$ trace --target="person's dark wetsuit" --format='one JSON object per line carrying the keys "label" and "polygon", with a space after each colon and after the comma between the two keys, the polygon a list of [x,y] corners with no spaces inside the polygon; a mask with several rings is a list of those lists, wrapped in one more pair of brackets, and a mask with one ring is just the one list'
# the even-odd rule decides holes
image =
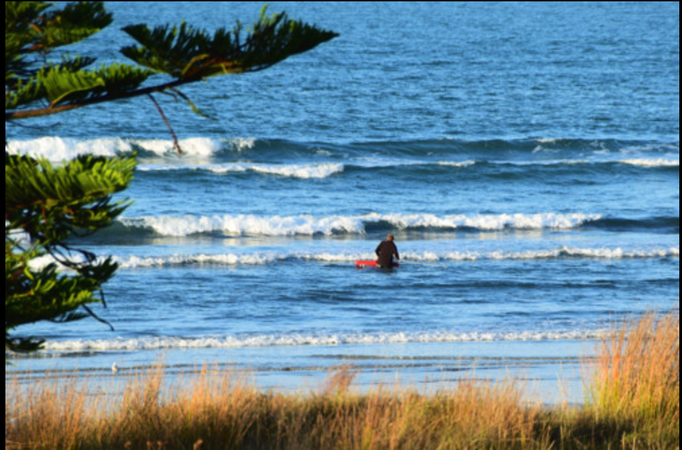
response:
{"label": "person's dark wetsuit", "polygon": [[393,268],[393,255],[395,255],[398,260],[400,259],[397,248],[394,242],[389,240],[381,242],[376,249],[375,252],[378,256],[377,265],[382,268]]}

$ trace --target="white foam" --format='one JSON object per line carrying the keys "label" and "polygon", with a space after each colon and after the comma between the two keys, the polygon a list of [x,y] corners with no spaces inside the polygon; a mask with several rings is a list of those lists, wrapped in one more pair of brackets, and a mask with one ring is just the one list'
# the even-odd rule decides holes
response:
{"label": "white foam", "polygon": [[[137,147],[162,156],[176,153],[172,139],[141,139],[103,138],[83,140],[70,138],[50,137],[42,137],[34,139],[10,141],[8,146],[10,153],[46,158],[53,162],[59,162],[71,160],[81,155],[87,154],[110,157],[133,152]],[[218,153],[223,146],[227,146],[237,153],[255,147],[256,138],[215,139],[200,137],[194,137],[179,140],[184,155],[191,157],[209,157]]]}
{"label": "white foam", "polygon": [[[638,159],[627,159],[615,161],[611,160],[570,159],[561,159],[541,161],[492,161],[493,164],[524,167],[541,166],[549,167],[556,166],[596,165],[597,164],[611,164],[616,163],[650,168],[661,167],[679,167],[679,159],[663,159],[665,158],[651,159],[642,158]],[[467,167],[476,164],[474,160],[460,163],[452,162],[438,162],[439,165],[458,167]]]}
{"label": "white foam", "polygon": [[385,214],[371,213],[363,216],[341,216],[319,217],[308,215],[282,217],[278,216],[267,217],[250,215],[196,216],[151,216],[119,219],[126,227],[152,229],[158,234],[165,236],[186,236],[194,234],[219,232],[235,235],[291,236],[298,235],[312,236],[316,234],[331,235],[335,233],[364,234],[366,225],[385,222],[398,229],[408,229],[421,228],[455,230],[464,227],[490,231],[508,229],[530,230],[535,229],[571,229],[582,225],[587,222],[601,219],[601,215],[580,213],[566,214],[547,213],[543,214],[525,214],[479,215],[475,216],[459,215],[438,216],[429,214]]}
{"label": "white foam", "polygon": [[[188,156],[203,157],[209,157],[217,153],[221,146],[221,142],[206,138],[198,138],[179,139],[179,144],[184,155]],[[157,154],[161,156],[178,152],[174,147],[174,143],[170,140],[153,139],[151,140],[138,140],[132,141],[138,146],[147,151]]]}
{"label": "white foam", "polygon": [[476,161],[463,161],[459,162],[449,161],[440,161],[437,165],[444,166],[462,168],[464,168],[472,166],[476,164]]}
{"label": "white foam", "polygon": [[373,213],[363,217],[364,222],[377,222],[386,221],[399,229],[420,228],[455,229],[464,227],[484,230],[521,229],[543,229],[547,228],[562,229],[571,229],[590,221],[599,220],[602,215],[577,213],[567,214],[546,213],[542,214],[516,214],[486,215],[469,216],[465,215],[449,215],[441,217],[429,214],[394,214],[384,215]]}
{"label": "white foam", "polygon": [[[41,271],[51,264],[55,264],[58,271],[65,273],[76,274],[75,270],[60,263],[60,261],[50,254],[45,254],[29,261],[28,264],[29,268],[33,271]],[[78,264],[86,263],[86,259],[82,254],[76,253],[72,253],[69,257],[70,262]],[[102,264],[106,258],[105,256],[99,256],[94,261],[95,264]],[[116,263],[117,258],[112,258]]]}
{"label": "white foam", "polygon": [[653,168],[658,167],[679,167],[679,159],[675,160],[665,159],[659,158],[661,159],[630,159],[618,161],[622,164],[633,165],[641,167]]}
{"label": "white foam", "polygon": [[519,252],[497,252],[487,255],[487,259],[506,260],[531,260],[554,259],[565,257],[569,257],[595,259],[642,259],[679,257],[679,248],[660,249],[648,250],[631,250],[627,251],[620,248],[611,249],[607,248],[588,249],[582,248],[571,248],[564,246],[559,248],[547,250]]}
{"label": "white foam", "polygon": [[344,171],[344,165],[339,163],[329,163],[325,164],[295,165],[275,166],[271,165],[259,166],[254,165],[248,169],[258,173],[278,175],[281,176],[307,179],[314,178],[325,178]]}
{"label": "white foam", "polygon": [[523,167],[528,166],[546,166],[544,167],[567,165],[577,165],[592,164],[593,162],[583,159],[576,159],[570,160],[565,159],[561,160],[555,160],[533,161],[495,161],[494,164],[498,164],[502,165]]}
{"label": "white foam", "polygon": [[[158,268],[187,265],[214,265],[227,266],[250,265],[264,265],[292,261],[298,261],[318,263],[353,263],[357,260],[367,260],[376,258],[373,253],[365,252],[350,253],[346,252],[337,253],[323,252],[319,253],[273,252],[242,254],[233,253],[219,254],[180,254],[152,257],[144,257],[132,256],[115,258],[121,269],[133,269]],[[445,262],[463,262],[493,260],[545,260],[565,258],[604,259],[634,259],[679,258],[679,248],[639,250],[624,250],[620,248],[570,248],[565,246],[553,249],[518,252],[495,251],[491,252],[403,252],[401,263],[408,265],[412,262],[422,263]]]}
{"label": "white foam", "polygon": [[133,256],[125,258],[116,257],[116,261],[121,269],[129,269],[162,267],[194,264],[203,265],[201,264],[222,265],[230,266],[233,265],[260,265],[269,264],[278,261],[286,260],[286,255],[266,254],[247,255],[229,254],[207,255],[208,254],[186,255],[175,254],[170,256],[160,257],[141,257]]}
{"label": "white foam", "polygon": [[558,248],[543,250],[532,250],[520,252],[497,251],[484,253],[474,252],[446,252],[438,254],[433,253],[415,254],[404,254],[405,261],[424,261],[428,262],[451,261],[507,260],[538,260],[568,258],[603,259],[643,259],[666,258],[679,258],[679,248],[643,250],[624,250],[620,248],[572,248],[563,246]]}
{"label": "white foam", "polygon": [[234,253],[222,254],[196,254],[186,255],[176,254],[168,256],[154,257],[142,257],[132,256],[123,258],[119,257],[115,258],[122,269],[157,268],[171,266],[197,264],[236,266],[237,265],[262,265],[290,261],[299,261],[325,263],[352,263],[357,260],[372,259],[376,256],[372,253],[297,253],[293,252],[279,253],[268,252],[270,253],[238,254]]}
{"label": "white foam", "polygon": [[256,143],[256,138],[249,138],[237,137],[230,139],[230,144],[233,150],[237,152],[242,152],[245,150],[249,150],[253,149]]}
{"label": "white foam", "polygon": [[155,337],[100,339],[51,340],[45,343],[45,349],[51,351],[130,351],[172,349],[239,348],[260,347],[362,345],[374,345],[420,343],[485,342],[526,342],[531,341],[542,342],[551,341],[596,339],[604,336],[608,333],[603,330],[586,331],[582,330],[559,330],[555,331],[480,332],[403,332],[366,334],[362,333],[302,334],[269,334],[238,336],[174,337],[173,336]]}
{"label": "white foam", "polygon": [[57,260],[52,256],[48,254],[43,255],[28,261],[28,265],[31,270],[36,272],[41,271],[51,264],[58,264]]}
{"label": "white foam", "polygon": [[70,138],[48,137],[44,137],[30,140],[16,140],[8,142],[9,153],[45,158],[53,162],[59,162],[71,160],[79,156],[88,154],[99,156],[112,157],[122,153],[128,153],[132,152],[132,147],[130,143],[119,138],[102,139],[80,140]]}
{"label": "white foam", "polygon": [[139,166],[137,170],[146,171],[172,171],[185,170],[206,171],[218,174],[223,174],[252,172],[270,175],[305,179],[324,178],[340,173],[344,171],[344,165],[339,163],[286,165],[262,164],[238,163],[229,163],[226,164],[184,165],[148,165],[144,164]]}
{"label": "white foam", "polygon": [[265,217],[250,215],[241,215],[235,216],[225,215],[223,216],[153,216],[137,218],[124,218],[119,220],[126,226],[150,228],[160,235],[169,236],[186,236],[201,233],[221,232],[234,235],[292,236],[297,235],[307,235],[311,236],[317,234],[331,235],[335,232],[352,233],[364,233],[362,219],[355,217],[334,216],[323,218],[318,218],[307,215],[284,217],[277,216]]}

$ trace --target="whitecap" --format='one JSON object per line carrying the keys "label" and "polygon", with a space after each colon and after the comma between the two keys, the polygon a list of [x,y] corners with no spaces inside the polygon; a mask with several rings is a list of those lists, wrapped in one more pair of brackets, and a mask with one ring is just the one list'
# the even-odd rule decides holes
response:
{"label": "whitecap", "polygon": [[[178,254],[149,257],[130,256],[114,258],[121,269],[133,269],[158,268],[187,265],[215,265],[219,266],[262,265],[286,262],[297,262],[352,264],[357,260],[372,260],[376,256],[370,252],[291,252],[232,253],[218,254]],[[638,249],[626,250],[619,248],[574,248],[564,246],[556,248],[524,251],[520,252],[498,251],[483,252],[459,251],[431,252],[402,252],[402,263],[409,266],[410,263],[458,262],[518,260],[536,261],[569,258],[596,259],[636,259],[679,258],[679,248]],[[42,265],[53,261],[49,259],[42,259]]]}
{"label": "whitecap", "polygon": [[481,342],[525,342],[529,341],[546,342],[550,341],[595,339],[607,335],[607,330],[549,330],[545,331],[523,330],[521,331],[496,332],[484,331],[460,332],[452,331],[418,332],[352,333],[309,334],[303,333],[277,334],[264,334],[237,336],[202,336],[196,337],[168,336],[104,339],[50,340],[45,345],[45,350],[52,351],[129,351],[171,349],[240,348],[357,345],[424,343]]}
{"label": "whitecap", "polygon": [[339,163],[288,165],[260,164],[243,163],[229,163],[225,164],[210,164],[198,165],[170,164],[155,165],[145,164],[139,166],[138,170],[149,172],[176,171],[184,170],[205,171],[220,174],[226,174],[252,172],[261,174],[304,179],[326,178],[344,171],[344,165]]}
{"label": "whitecap", "polygon": [[636,166],[649,168],[664,167],[679,167],[679,159],[675,160],[665,159],[660,158],[658,159],[629,159],[618,161],[622,164],[632,165]]}
{"label": "whitecap", "polygon": [[130,143],[120,138],[107,138],[84,140],[80,140],[71,138],[49,137],[43,137],[29,140],[13,140],[8,143],[8,153],[45,158],[54,163],[72,160],[78,156],[89,155],[111,157],[134,151]]}

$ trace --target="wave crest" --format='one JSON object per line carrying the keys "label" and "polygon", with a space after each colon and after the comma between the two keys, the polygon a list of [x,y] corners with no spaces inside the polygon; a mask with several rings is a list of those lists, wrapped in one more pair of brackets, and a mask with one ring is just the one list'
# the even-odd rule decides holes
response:
{"label": "wave crest", "polygon": [[462,229],[467,230],[495,231],[509,229],[527,230],[550,229],[573,229],[601,219],[602,215],[577,213],[569,214],[546,213],[542,214],[512,214],[468,216],[460,215],[437,216],[430,214],[386,214],[373,213],[361,216],[341,216],[319,217],[305,215],[284,217],[278,216],[265,217],[252,215],[194,216],[151,216],[132,218],[123,218],[119,221],[126,229],[151,230],[160,236],[187,236],[195,234],[207,234],[220,233],[232,235],[287,236],[303,236],[345,234],[365,234],[368,229],[453,231]]}
{"label": "wave crest", "polygon": [[344,165],[340,163],[302,164],[284,164],[280,165],[270,164],[238,163],[228,163],[226,164],[188,165],[152,165],[144,164],[139,166],[137,170],[149,172],[178,171],[184,170],[197,171],[205,171],[217,174],[223,174],[246,173],[248,172],[286,177],[306,179],[321,178],[326,178],[344,171]]}
{"label": "wave crest", "polygon": [[602,336],[607,332],[600,330],[589,331],[579,330],[559,330],[553,331],[485,332],[403,332],[366,334],[362,333],[312,334],[272,334],[213,337],[177,337],[173,336],[107,339],[50,340],[45,345],[45,350],[52,351],[130,351],[168,349],[242,348],[257,347],[362,345],[421,343],[478,342],[550,341],[595,339]]}
{"label": "wave crest", "polygon": [[[43,137],[34,139],[9,141],[8,149],[13,153],[45,158],[53,162],[59,162],[71,160],[81,155],[90,154],[98,156],[112,157],[131,153],[135,151],[160,156],[176,154],[173,141],[165,139],[130,139],[118,137],[111,138],[83,139],[52,137]],[[248,138],[214,139],[203,137],[196,137],[178,140],[185,155],[191,157],[210,157],[220,152],[224,147],[234,152],[240,152],[255,147],[256,139]]]}
{"label": "wave crest", "polygon": [[[572,248],[563,246],[558,248],[517,252],[500,251],[486,252],[404,252],[402,263],[407,266],[411,263],[460,262],[511,260],[526,260],[581,259],[636,259],[679,258],[679,247],[642,250],[625,250],[621,248]],[[299,253],[291,252],[285,253],[265,252],[263,253],[241,254],[232,253],[222,254],[202,254],[184,255],[178,254],[156,257],[141,257],[135,256],[115,258],[121,269],[133,269],[156,268],[190,265],[210,265],[225,266],[248,265],[263,265],[286,262],[303,262],[352,264],[357,260],[375,259],[373,253]]]}
{"label": "wave crest", "polygon": [[[531,156],[533,160],[544,155],[557,159],[590,159],[595,156],[600,161],[605,157],[611,162],[620,155],[629,155],[627,161],[631,158],[643,158],[654,161],[658,158],[667,158],[673,162],[679,159],[679,142],[665,143],[645,141],[602,140],[582,139],[503,139],[483,140],[437,139],[394,141],[372,141],[352,143],[311,143],[274,139],[259,139],[251,137],[190,137],[179,141],[185,155],[189,157],[207,157],[222,154],[242,155],[248,153],[275,156],[279,159],[290,156],[305,157],[335,156],[344,158],[371,157],[422,157],[429,155],[436,158],[467,157],[476,161],[501,159],[505,160],[511,155],[513,161],[524,156]],[[68,160],[85,153],[109,156],[136,151],[159,156],[176,154],[172,139],[140,139],[121,137],[109,137],[89,139],[42,137],[31,139],[9,141],[9,147],[12,152],[45,157],[53,161]]]}

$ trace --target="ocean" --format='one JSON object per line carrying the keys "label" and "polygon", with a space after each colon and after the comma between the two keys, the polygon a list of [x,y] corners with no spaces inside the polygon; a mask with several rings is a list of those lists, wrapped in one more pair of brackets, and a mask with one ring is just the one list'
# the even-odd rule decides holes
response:
{"label": "ocean", "polygon": [[[121,268],[105,288],[107,307],[95,309],[115,330],[91,319],[69,324],[39,323],[16,331],[48,338],[40,356],[13,359],[5,374],[30,378],[38,371],[108,377],[113,361],[124,371],[163,362],[170,373],[190,371],[204,363],[250,372],[263,388],[299,389],[324,379],[330,367],[349,364],[361,369],[360,387],[398,380],[431,388],[451,384],[462,376],[531,379],[543,386],[543,398],[559,399],[557,377],[570,384],[570,400],[580,401],[580,361],[614,321],[650,310],[679,310],[679,3],[645,2],[473,3],[273,2],[268,8],[340,33],[337,39],[259,73],[220,77],[181,89],[212,119],[202,118],[171,97],[156,96],[180,140],[183,155],[174,152],[171,136],[151,101],[144,98],[97,106],[6,127],[10,152],[46,157],[57,163],[84,153],[113,156],[137,152],[139,164],[132,186],[121,196],[135,202],[112,227],[73,243],[102,256],[113,255]],[[132,42],[119,28],[133,23],[188,23],[211,30],[257,19],[260,6],[249,2],[191,3],[106,2],[115,24],[71,50],[107,62],[124,60],[117,49]],[[355,269],[355,259],[372,259],[375,247],[393,232],[402,259],[399,270]]]}

